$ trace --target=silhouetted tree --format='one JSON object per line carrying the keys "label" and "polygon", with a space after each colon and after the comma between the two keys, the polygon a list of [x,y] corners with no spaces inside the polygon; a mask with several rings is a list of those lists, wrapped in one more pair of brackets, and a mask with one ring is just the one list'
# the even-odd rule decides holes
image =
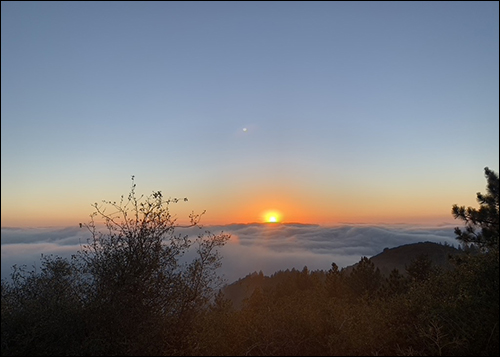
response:
{"label": "silhouetted tree", "polygon": [[40,269],[28,271],[25,266],[13,266],[12,281],[2,280],[1,287],[1,355],[78,355],[82,353],[80,347],[84,342],[85,337],[84,292],[78,288],[82,282],[81,277],[68,260],[60,257],[42,256]]}
{"label": "silhouetted tree", "polygon": [[[92,293],[97,304],[93,305],[96,318],[110,334],[106,341],[113,341],[112,353],[143,353],[156,354],[170,350],[182,350],[182,341],[197,315],[213,296],[214,288],[218,288],[220,282],[214,271],[222,264],[217,248],[225,244],[229,236],[224,234],[214,235],[206,232],[193,239],[187,235],[177,234],[175,229],[181,227],[169,210],[170,204],[177,203],[179,199],[165,199],[160,191],[153,192],[149,197],[136,196],[134,178],[132,176],[132,187],[127,199],[122,196],[120,202],[103,201],[103,205],[94,204],[95,211],[91,216],[91,222],[83,225],[91,232],[92,238],[79,254],[84,267],[93,278]],[[198,225],[201,215],[192,214],[187,228]],[[106,230],[101,231],[95,221],[95,217],[103,219]],[[191,261],[182,262],[181,258],[188,252],[195,255]],[[120,352],[117,346],[127,346]],[[133,341],[128,346],[124,341]]]}
{"label": "silhouetted tree", "polygon": [[346,287],[345,287],[342,274],[338,266],[335,262],[332,262],[331,267],[325,274],[325,287],[327,296],[339,298],[346,294]]}
{"label": "silhouetted tree", "polygon": [[[165,199],[160,191],[154,192],[148,197],[136,196],[133,176],[132,187],[127,199],[122,196],[119,202],[103,201],[102,205],[94,204],[95,211],[88,224],[79,224],[90,231],[91,238],[71,261],[60,258],[45,258],[40,272],[16,271],[10,284],[2,280],[2,355],[158,355],[187,353],[194,324],[207,308],[221,282],[215,271],[222,264],[218,250],[230,237],[225,234],[202,233],[194,237],[177,233],[178,224],[168,208],[170,204],[178,202],[178,199]],[[201,215],[192,213],[187,227],[198,226]]]}
{"label": "silhouetted tree", "polygon": [[370,296],[377,292],[381,285],[383,280],[379,268],[375,268],[374,263],[370,259],[366,257],[362,257],[358,263],[353,269],[348,279],[348,284],[356,295],[359,296],[367,295]]}
{"label": "silhouetted tree", "polygon": [[388,297],[405,293],[408,289],[409,283],[407,278],[400,273],[398,269],[393,269],[390,274],[388,278],[386,279],[386,283],[384,287],[384,295]]}
{"label": "silhouetted tree", "polygon": [[467,245],[471,244],[476,245],[482,249],[494,249],[498,250],[499,244],[499,196],[500,186],[499,175],[487,167],[484,169],[487,182],[487,194],[477,193],[477,200],[480,205],[479,209],[463,206],[453,205],[452,212],[454,218],[459,218],[466,222],[465,231],[459,228],[455,228],[455,232],[459,241]]}
{"label": "silhouetted tree", "polygon": [[414,259],[412,261],[406,268],[407,273],[409,278],[414,282],[421,282],[429,279],[436,268],[433,265],[433,263],[427,254],[421,254]]}

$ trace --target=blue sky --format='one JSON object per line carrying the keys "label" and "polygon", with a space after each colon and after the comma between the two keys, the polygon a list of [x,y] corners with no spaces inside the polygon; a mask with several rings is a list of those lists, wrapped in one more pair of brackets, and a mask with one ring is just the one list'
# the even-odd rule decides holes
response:
{"label": "blue sky", "polygon": [[135,175],[139,191],[161,190],[167,195],[191,198],[188,204],[179,208],[179,214],[207,209],[206,222],[217,224],[258,221],[265,210],[280,210],[284,220],[311,223],[368,222],[414,222],[451,220],[451,204],[475,205],[475,193],[485,189],[484,166],[499,172],[499,2],[5,2],[1,4],[1,149],[2,226],[61,226],[77,224],[91,213],[91,203],[105,199],[115,200],[128,192],[131,175]]}

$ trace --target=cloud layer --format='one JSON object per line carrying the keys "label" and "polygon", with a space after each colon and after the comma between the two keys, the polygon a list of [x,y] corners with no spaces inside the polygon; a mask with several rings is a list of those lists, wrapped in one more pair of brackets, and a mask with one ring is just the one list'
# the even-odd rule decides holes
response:
{"label": "cloud layer", "polygon": [[[222,232],[230,234],[232,239],[221,249],[223,263],[220,273],[230,283],[254,271],[263,271],[267,276],[279,270],[296,268],[301,270],[305,265],[311,270],[330,268],[333,261],[341,268],[356,263],[364,256],[370,257],[379,253],[384,249],[412,243],[427,241],[457,245],[452,226],[428,227],[404,225],[381,226],[363,225],[345,225],[328,227],[316,225],[290,224],[259,224],[236,224],[221,226],[202,227],[216,234]],[[79,250],[90,236],[88,230],[70,227],[66,228],[27,229],[21,228],[1,228],[1,273],[2,279],[10,276],[12,264],[40,267],[40,254],[52,254],[67,257]],[[178,229],[178,231],[194,236],[201,232],[198,228]]]}

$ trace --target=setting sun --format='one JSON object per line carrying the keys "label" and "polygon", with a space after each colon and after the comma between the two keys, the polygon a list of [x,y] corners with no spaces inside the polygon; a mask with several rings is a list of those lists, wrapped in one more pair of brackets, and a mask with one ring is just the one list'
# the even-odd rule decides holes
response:
{"label": "setting sun", "polygon": [[278,212],[274,210],[272,211],[266,211],[263,215],[263,221],[269,223],[277,223],[281,221],[282,217],[282,215]]}

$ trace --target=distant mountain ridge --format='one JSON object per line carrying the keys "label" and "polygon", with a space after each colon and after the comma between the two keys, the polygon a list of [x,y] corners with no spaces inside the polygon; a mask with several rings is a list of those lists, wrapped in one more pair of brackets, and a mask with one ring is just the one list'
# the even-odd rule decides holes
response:
{"label": "distant mountain ridge", "polygon": [[[383,276],[388,277],[392,270],[396,269],[403,275],[407,275],[406,268],[417,258],[424,255],[436,266],[442,267],[446,269],[452,267],[448,257],[461,253],[462,251],[449,245],[443,245],[429,241],[403,245],[392,248],[386,248],[380,253],[369,258],[380,271]],[[280,283],[280,277],[276,273],[270,277],[266,276],[261,272],[254,272],[223,288],[223,292],[226,297],[233,302],[234,308],[239,308],[243,305],[243,300],[250,297],[256,288],[263,289],[273,287]],[[342,269],[343,272],[350,273],[358,263],[357,263]]]}
{"label": "distant mountain ridge", "polygon": [[[386,248],[380,253],[368,259],[374,263],[375,268],[379,268],[382,275],[389,276],[392,270],[397,269],[401,274],[406,275],[406,268],[412,261],[420,256],[425,255],[433,264],[433,265],[445,268],[451,267],[448,257],[462,252],[460,250],[449,245],[443,245],[436,243],[426,241],[428,242],[422,242],[404,245],[392,248]],[[354,264],[343,269],[349,273],[358,263]]]}

